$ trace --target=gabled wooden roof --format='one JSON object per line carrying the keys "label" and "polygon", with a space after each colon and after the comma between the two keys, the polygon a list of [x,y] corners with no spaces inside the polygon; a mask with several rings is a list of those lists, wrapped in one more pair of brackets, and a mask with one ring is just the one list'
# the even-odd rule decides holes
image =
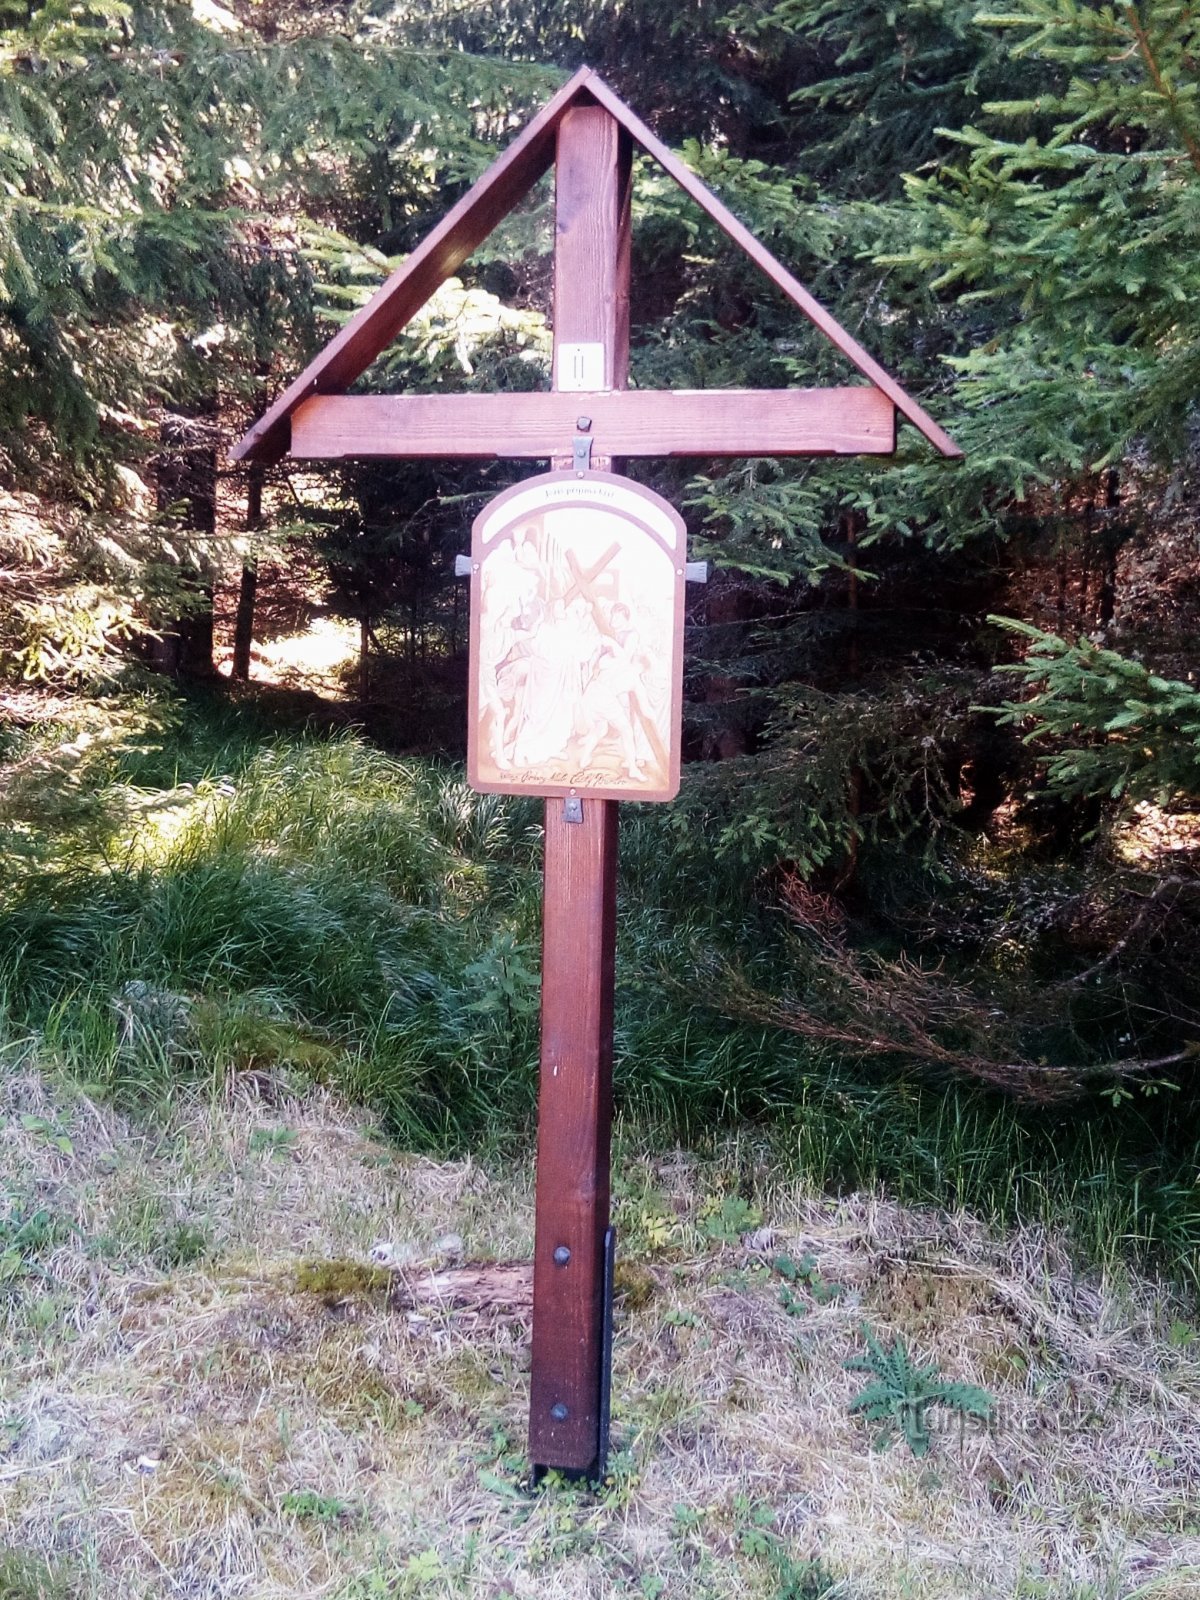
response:
{"label": "gabled wooden roof", "polygon": [[296,378],[234,448],[233,459],[272,462],[288,453],[291,415],[301,403],[313,395],[343,393],[445,281],[548,170],[554,159],[558,123],[572,106],[599,103],[626,129],[634,141],[707,213],[829,340],[947,458],[963,454],[951,438],[690,170],[643,123],[591,68],[583,67],[563,86],[364,306]]}

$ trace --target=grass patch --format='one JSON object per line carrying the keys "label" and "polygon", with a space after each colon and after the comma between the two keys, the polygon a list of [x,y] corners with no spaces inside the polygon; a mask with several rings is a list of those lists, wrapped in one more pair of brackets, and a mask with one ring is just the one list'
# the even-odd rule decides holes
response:
{"label": "grass patch", "polygon": [[[521,1311],[395,1307],[377,1289],[371,1247],[458,1232],[470,1263],[527,1261],[534,1226],[530,1162],[400,1155],[326,1089],[310,1089],[275,1107],[256,1097],[181,1099],[150,1123],[81,1098],[67,1079],[12,1069],[0,1075],[0,1107],[13,1134],[0,1148],[0,1185],[53,1191],[62,1233],[38,1257],[48,1276],[18,1283],[0,1306],[0,1506],[9,1546],[8,1594],[102,1600],[113,1594],[363,1595],[681,1596],[683,1600],[845,1600],[1088,1599],[1196,1593],[1196,1468],[1200,1453],[1200,1346],[1183,1303],[1151,1280],[1080,1275],[1060,1236],[1035,1227],[997,1237],[968,1215],[902,1207],[869,1192],[834,1201],[780,1171],[760,1134],[724,1138],[703,1153],[658,1145],[623,1126],[615,1165],[623,1289],[616,1307],[614,1446],[608,1481],[596,1492],[554,1478],[531,1493],[525,1447],[528,1329]],[[877,1427],[856,1411],[865,1326],[883,1353],[905,1349],[914,1378],[891,1386],[921,1406],[928,1453],[872,1452]],[[180,1204],[203,1221],[208,1244],[202,1261],[166,1268],[146,1218],[168,1218]],[[936,1404],[933,1385],[982,1386],[995,1403],[986,1419]],[[72,1154],[66,1161],[23,1117],[71,1128]],[[296,1159],[279,1159],[256,1134],[291,1129]],[[48,1293],[59,1310],[49,1332],[36,1319]],[[336,1267],[315,1293],[308,1270]]]}
{"label": "grass patch", "polygon": [[[90,769],[90,803],[27,828],[0,888],[0,1042],[14,1058],[32,1049],[63,1067],[90,1093],[142,1112],[189,1085],[223,1096],[246,1090],[270,1102],[308,1084],[327,1084],[372,1110],[400,1144],[440,1154],[524,1145],[535,1103],[540,941],[540,825],[534,804],[470,792],[453,766],[387,757],[354,736],[276,735],[212,702],[151,730],[108,741]],[[894,1078],[887,1067],[864,1068],[795,1035],[723,1015],[716,973],[729,961],[765,986],[789,982],[789,927],[745,870],[714,862],[702,828],[684,826],[672,807],[623,808],[615,1072],[618,1105],[652,1137],[696,1145],[746,1121],[759,1127],[781,1169],[833,1194],[882,1187],[905,1203],[962,1206],[994,1222],[1067,1226],[1083,1258],[1110,1269],[1140,1259],[1194,1284],[1200,1271],[1200,1199],[1195,1122],[1176,1095],[1113,1106],[1026,1111],[985,1090]],[[286,1128],[257,1152],[280,1162],[295,1159]],[[710,1226],[729,1229],[737,1192]],[[71,1128],[46,1128],[45,1140],[71,1140]]]}
{"label": "grass patch", "polygon": [[79,1591],[68,1570],[62,1567],[55,1569],[35,1555],[18,1550],[0,1548],[0,1600],[71,1600]]}

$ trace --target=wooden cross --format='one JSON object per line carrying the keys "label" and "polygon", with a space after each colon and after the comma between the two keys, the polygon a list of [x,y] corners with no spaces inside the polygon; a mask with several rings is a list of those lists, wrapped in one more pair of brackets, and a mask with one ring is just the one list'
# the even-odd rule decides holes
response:
{"label": "wooden cross", "polygon": [[564,600],[568,603],[577,595],[581,595],[592,603],[598,598],[599,592],[596,587],[596,581],[611,564],[617,553],[617,546],[613,545],[588,569],[581,568],[573,551],[567,551],[566,559],[574,580],[572,587],[565,593]]}
{"label": "wooden cross", "polygon": [[[238,443],[234,459],[455,457],[539,459],[567,469],[580,414],[586,413],[595,469],[618,470],[622,457],[883,454],[893,453],[898,412],[948,458],[962,453],[945,432],[589,68],[583,68],[537,115],[477,183]],[[603,1472],[607,1441],[611,1083],[618,812],[615,800],[582,798],[568,822],[561,798],[546,803],[539,1107],[529,1454],[534,1466],[590,1475]],[[628,390],[632,147],[647,151],[868,380],[865,385],[811,390],[658,392]],[[553,389],[550,393],[347,396],[343,392],[554,162],[556,166]],[[585,593],[601,574],[572,564],[577,588]]]}

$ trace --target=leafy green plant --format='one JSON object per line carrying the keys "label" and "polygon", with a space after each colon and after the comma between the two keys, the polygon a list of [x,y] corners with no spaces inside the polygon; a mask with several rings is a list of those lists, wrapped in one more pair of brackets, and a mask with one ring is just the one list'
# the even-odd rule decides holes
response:
{"label": "leafy green plant", "polygon": [[500,929],[493,936],[486,950],[464,969],[467,985],[477,991],[470,1005],[471,1010],[495,1019],[506,1032],[537,1013],[540,993],[540,973],[529,951],[509,929]]}
{"label": "leafy green plant", "polygon": [[1017,676],[1032,693],[1023,701],[1006,703],[1000,710],[1000,721],[1026,725],[1025,742],[1040,747],[1050,788],[1063,796],[1140,797],[1163,801],[1179,796],[1200,796],[1200,690],[1190,683],[1161,677],[1142,663],[1081,638],[1075,644],[1026,623],[1009,618],[994,617],[990,620],[1031,641],[1024,661],[1002,666],[997,670]]}
{"label": "leafy green plant", "polygon": [[775,1512],[768,1503],[751,1500],[747,1495],[737,1495],[734,1501],[734,1511],[738,1534],[738,1544],[743,1554],[754,1557],[768,1556],[774,1553],[779,1544],[778,1536],[772,1531],[775,1520]]}
{"label": "leafy green plant", "polygon": [[771,1600],[833,1600],[834,1596],[846,1593],[843,1584],[836,1578],[824,1561],[817,1557],[794,1559],[781,1550],[774,1557],[775,1583]]}
{"label": "leafy green plant", "polygon": [[[766,1564],[773,1580],[767,1592],[773,1600],[823,1600],[840,1592],[841,1586],[820,1558],[795,1560],[789,1552],[785,1541],[775,1530],[776,1513],[770,1505],[738,1494],[732,1503],[738,1548],[744,1557]],[[680,1508],[676,1507],[677,1527]]]}
{"label": "leafy green plant", "polygon": [[72,1140],[59,1124],[50,1119],[32,1114],[22,1114],[20,1118],[21,1125],[24,1130],[38,1137],[59,1153],[68,1156],[74,1155]]}
{"label": "leafy green plant", "polygon": [[312,1490],[286,1492],[280,1499],[280,1511],[301,1521],[305,1520],[328,1524],[347,1522],[355,1515],[355,1509],[350,1502]]}
{"label": "leafy green plant", "polygon": [[762,1211],[738,1194],[730,1194],[722,1197],[710,1196],[702,1203],[700,1222],[701,1230],[708,1239],[722,1243],[734,1243],[744,1233],[758,1226],[762,1221]]}
{"label": "leafy green plant", "polygon": [[872,1448],[885,1449],[902,1437],[916,1457],[927,1456],[932,1444],[926,1414],[933,1405],[957,1412],[963,1419],[991,1420],[995,1407],[991,1396],[978,1386],[940,1378],[937,1364],[915,1365],[904,1338],[900,1335],[886,1351],[865,1324],[862,1329],[867,1346],[867,1353],[849,1358],[843,1365],[848,1370],[869,1373],[872,1381],[849,1403],[849,1412],[862,1414],[867,1422],[881,1425]]}
{"label": "leafy green plant", "polygon": [[411,1592],[446,1575],[446,1568],[440,1553],[432,1547],[427,1547],[409,1555],[403,1568],[404,1592]]}
{"label": "leafy green plant", "polygon": [[43,1207],[24,1216],[14,1203],[7,1218],[0,1216],[0,1286],[11,1282],[29,1270],[37,1253],[52,1242],[55,1231],[53,1219],[49,1211]]}
{"label": "leafy green plant", "polygon": [[784,1280],[779,1289],[779,1301],[785,1311],[792,1316],[806,1315],[809,1304],[796,1293],[797,1288],[804,1289],[817,1305],[828,1304],[842,1292],[842,1285],[828,1282],[822,1277],[814,1257],[807,1252],[798,1262],[786,1254],[779,1255],[772,1262],[772,1270]]}

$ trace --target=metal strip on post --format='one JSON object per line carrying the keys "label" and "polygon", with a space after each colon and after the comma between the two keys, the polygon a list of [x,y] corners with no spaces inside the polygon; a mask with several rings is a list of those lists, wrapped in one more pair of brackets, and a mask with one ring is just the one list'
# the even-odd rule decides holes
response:
{"label": "metal strip on post", "polygon": [[[592,1477],[604,1473],[608,1343],[606,1335],[606,1239],[609,1234],[612,1036],[617,850],[617,802],[582,798],[566,817],[561,800],[546,806],[542,990],[542,1023],[529,1446],[535,1473],[550,1467]],[[630,138],[607,111],[591,104],[570,110],[560,122],[557,147],[554,318],[554,382],[557,389],[624,389],[628,364],[631,160]],[[601,436],[582,469],[610,470]],[[579,470],[569,437],[555,467]]]}

